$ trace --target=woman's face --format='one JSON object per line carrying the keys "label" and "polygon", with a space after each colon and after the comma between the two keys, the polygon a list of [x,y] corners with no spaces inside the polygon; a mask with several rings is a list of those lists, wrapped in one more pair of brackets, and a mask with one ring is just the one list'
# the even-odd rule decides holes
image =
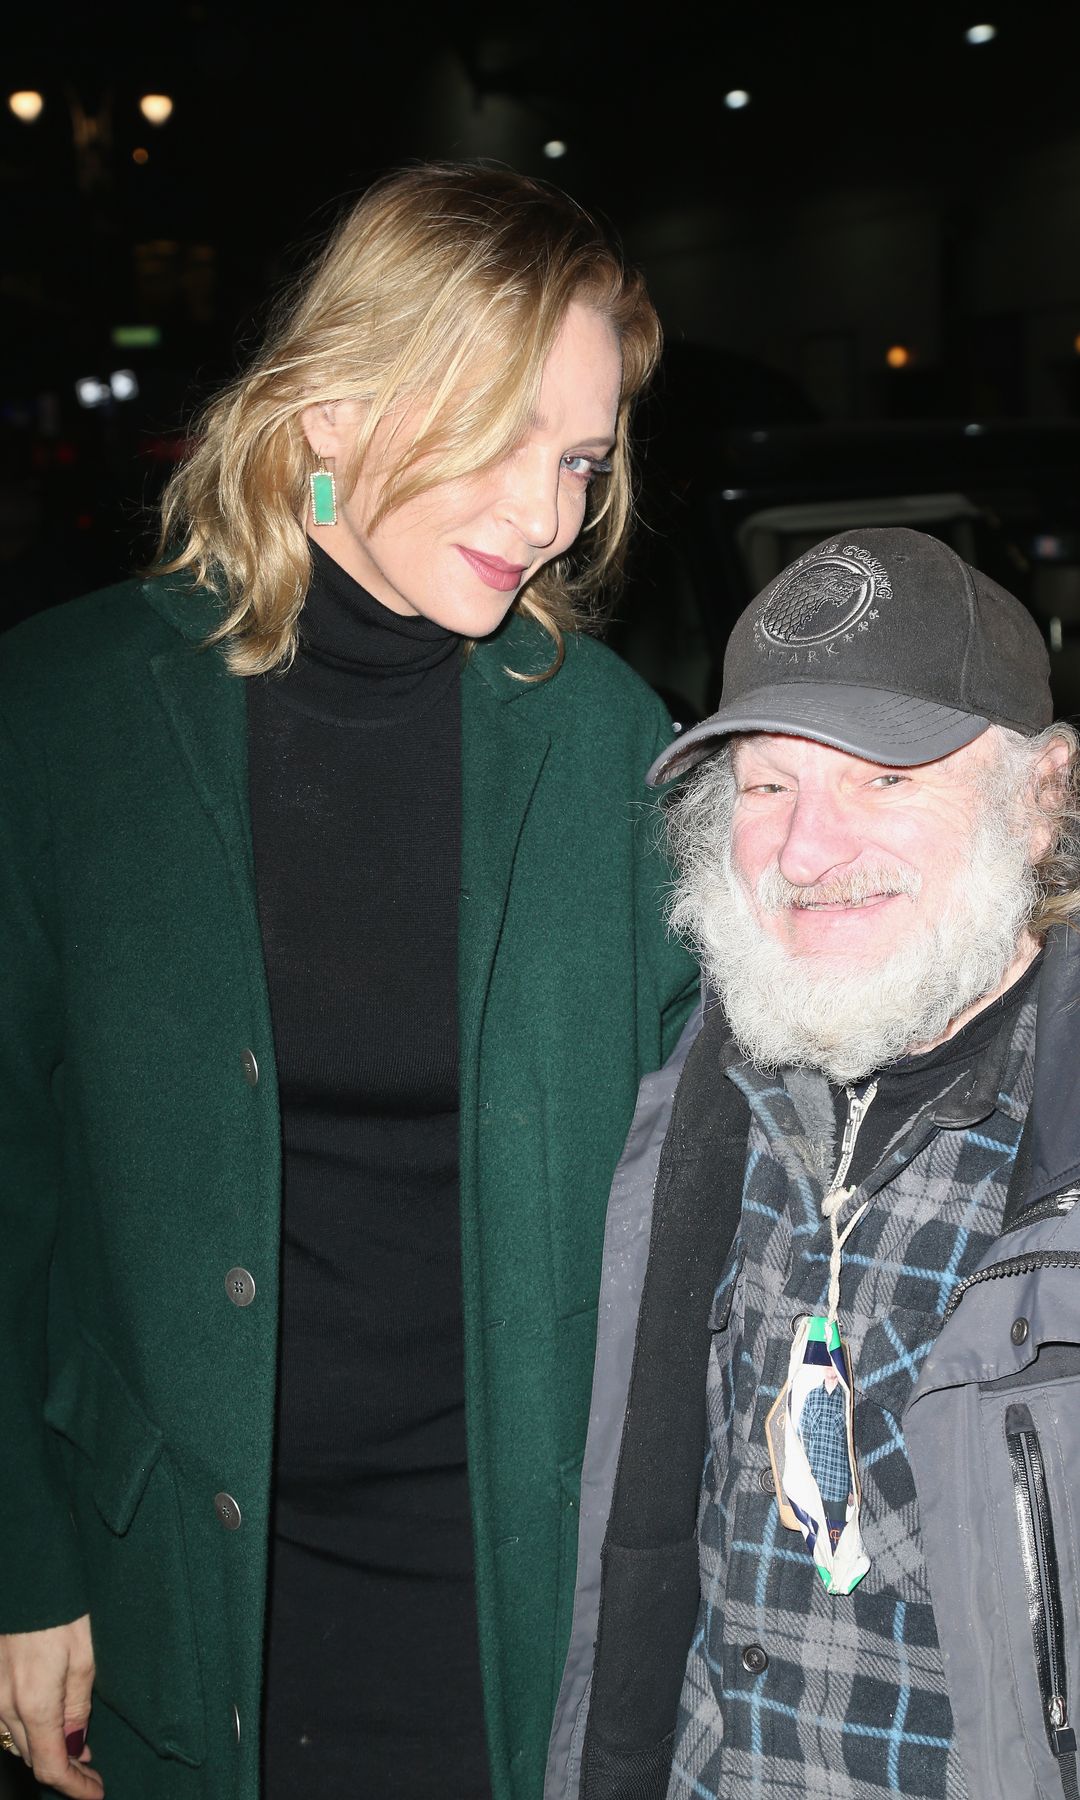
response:
{"label": "woman's face", "polygon": [[[390,426],[380,426],[354,493],[345,501],[338,492],[338,525],[319,529],[308,522],[309,534],[350,574],[389,609],[403,615],[425,617],[464,637],[482,638],[497,628],[525,582],[571,546],[582,528],[589,481],[605,465],[613,444],[621,378],[621,354],[612,325],[591,307],[573,302],[543,369],[537,413],[522,443],[503,461],[472,476],[447,481],[393,509],[371,532],[365,527],[377,504]],[[308,408],[302,419],[311,448],[326,459],[346,459],[362,421],[362,402],[342,401]]]}

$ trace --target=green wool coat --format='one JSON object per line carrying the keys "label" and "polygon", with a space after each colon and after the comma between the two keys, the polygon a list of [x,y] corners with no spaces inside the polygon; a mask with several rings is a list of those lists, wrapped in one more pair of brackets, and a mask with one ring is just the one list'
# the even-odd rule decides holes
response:
{"label": "green wool coat", "polygon": [[[43,1628],[91,1612],[98,1671],[90,1741],[111,1800],[255,1800],[275,1382],[280,1213],[279,1115],[248,825],[244,685],[202,641],[215,620],[210,597],[167,581],[131,582],[35,618],[0,640],[0,897],[4,920],[0,1028],[0,1632]],[[463,672],[463,854],[460,941],[461,1192],[468,1435],[485,1701],[495,1800],[536,1800],[572,1606],[579,1468],[586,1425],[606,1193],[643,1073],[664,1060],[693,1001],[694,969],[661,926],[663,867],[642,774],[671,731],[658,701],[614,656],[589,640],[571,640],[561,672],[538,685],[511,678],[550,661],[550,640],[519,617],[471,655]],[[253,1303],[232,1304],[225,1275],[240,1266],[255,1278]]]}

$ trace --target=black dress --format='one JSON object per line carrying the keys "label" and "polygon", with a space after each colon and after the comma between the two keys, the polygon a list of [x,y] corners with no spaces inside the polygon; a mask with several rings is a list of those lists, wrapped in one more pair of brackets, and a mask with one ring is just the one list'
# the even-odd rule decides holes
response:
{"label": "black dress", "polygon": [[425,620],[401,618],[382,607],[315,546],[315,576],[301,620],[301,649],[289,673],[248,682],[250,794],[258,898],[281,1096],[284,1177],[280,1371],[263,1744],[266,1799],[481,1800],[487,1793],[466,1466],[458,1197],[457,938],[460,865],[460,650],[457,638]]}

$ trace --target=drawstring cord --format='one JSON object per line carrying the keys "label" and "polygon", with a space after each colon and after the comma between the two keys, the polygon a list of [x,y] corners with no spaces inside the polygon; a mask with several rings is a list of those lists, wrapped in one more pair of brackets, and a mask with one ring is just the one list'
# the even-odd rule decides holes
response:
{"label": "drawstring cord", "polygon": [[867,1209],[869,1201],[862,1203],[841,1231],[838,1225],[838,1214],[856,1189],[841,1185],[849,1170],[862,1121],[876,1095],[878,1083],[874,1081],[860,1101],[850,1086],[846,1089],[849,1109],[842,1140],[840,1160],[829,1193],[822,1199],[822,1216],[829,1222],[831,1234],[827,1312],[828,1323],[838,1326],[838,1317],[843,1246]]}

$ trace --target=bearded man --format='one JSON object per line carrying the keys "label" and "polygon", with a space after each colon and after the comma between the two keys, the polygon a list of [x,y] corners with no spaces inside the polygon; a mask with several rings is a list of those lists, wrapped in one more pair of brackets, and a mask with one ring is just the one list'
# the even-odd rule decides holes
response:
{"label": "bearded man", "polygon": [[[653,781],[692,771],[667,806],[678,877],[671,918],[703,958],[706,1003],[671,1066],[647,1082],[610,1204],[590,1435],[582,1477],[578,1591],[544,1800],[879,1800],[886,1794],[938,1800],[1078,1800],[1073,1708],[1080,1706],[1080,1105],[1080,979],[1077,733],[1052,721],[1047,658],[1038,628],[1019,602],[936,540],[910,530],[855,530],[810,550],[767,587],[734,627],[719,711],[678,740],[651,771]],[[855,1480],[842,1503],[806,1458],[823,1394],[843,1412]]]}

